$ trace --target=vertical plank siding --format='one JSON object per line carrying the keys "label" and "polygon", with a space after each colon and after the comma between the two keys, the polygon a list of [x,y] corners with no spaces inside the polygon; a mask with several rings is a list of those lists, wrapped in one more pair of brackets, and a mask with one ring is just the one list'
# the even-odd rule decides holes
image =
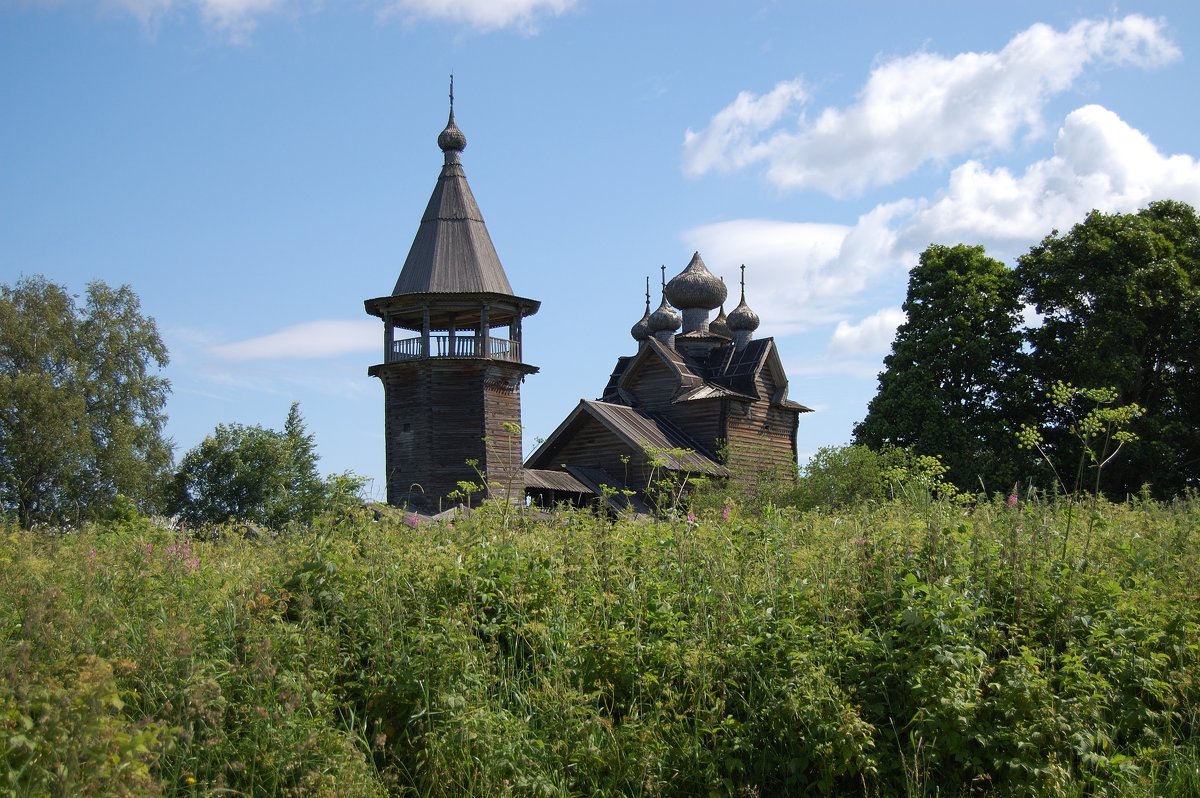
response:
{"label": "vertical plank siding", "polygon": [[520,425],[520,371],[491,360],[424,360],[391,365],[381,373],[385,389],[385,444],[388,503],[425,511],[439,511],[456,502],[447,498],[461,482],[482,483],[478,468],[490,481],[523,490],[520,480],[521,436],[504,430],[505,421]]}

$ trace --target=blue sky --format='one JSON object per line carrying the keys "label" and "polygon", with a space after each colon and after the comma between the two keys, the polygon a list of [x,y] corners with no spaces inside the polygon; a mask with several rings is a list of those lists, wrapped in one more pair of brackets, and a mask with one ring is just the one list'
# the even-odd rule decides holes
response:
{"label": "blue sky", "polygon": [[436,138],[446,120],[448,74],[455,73],[457,119],[468,139],[463,165],[515,292],[543,301],[524,329],[526,360],[542,368],[522,388],[527,447],[548,434],[579,400],[599,395],[617,356],[636,351],[628,329],[642,315],[645,276],[680,272],[695,249],[733,287],[745,262],[748,302],[764,320],[758,334],[776,336],[795,399],[818,411],[800,419],[799,456],[848,441],[871,396],[901,312],[908,270],[928,243],[977,243],[1008,264],[1055,228],[1067,230],[1090,210],[1131,211],[1168,196],[1200,206],[1199,12],[1193,2],[772,2],[697,0],[0,0],[0,282],[39,273],[80,293],[91,278],[134,287],[171,350],[169,428],[180,456],[223,421],[281,427],[291,401],[299,400],[328,472],[350,469],[373,479],[372,495],[383,495],[382,388],[365,370],[382,357],[383,325],[363,312],[362,300],[391,292],[441,165]]}

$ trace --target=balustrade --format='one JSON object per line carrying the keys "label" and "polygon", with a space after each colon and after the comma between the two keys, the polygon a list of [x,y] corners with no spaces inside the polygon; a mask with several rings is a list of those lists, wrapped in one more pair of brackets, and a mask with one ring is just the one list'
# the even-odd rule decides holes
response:
{"label": "balustrade", "polygon": [[418,337],[393,341],[391,352],[386,353],[388,362],[430,357],[437,358],[489,358],[516,362],[520,362],[520,342],[502,338],[461,335],[452,337],[438,334],[428,336],[429,353],[425,351],[425,339]]}

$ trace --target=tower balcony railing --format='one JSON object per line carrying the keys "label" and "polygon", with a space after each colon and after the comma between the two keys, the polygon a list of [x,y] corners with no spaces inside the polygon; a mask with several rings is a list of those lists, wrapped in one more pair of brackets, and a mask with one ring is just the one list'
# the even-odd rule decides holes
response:
{"label": "tower balcony railing", "polygon": [[521,362],[519,341],[488,336],[459,335],[452,338],[448,335],[430,335],[427,340],[429,352],[425,351],[425,339],[418,337],[393,341],[391,351],[386,353],[388,362],[428,358],[487,358],[517,362]]}

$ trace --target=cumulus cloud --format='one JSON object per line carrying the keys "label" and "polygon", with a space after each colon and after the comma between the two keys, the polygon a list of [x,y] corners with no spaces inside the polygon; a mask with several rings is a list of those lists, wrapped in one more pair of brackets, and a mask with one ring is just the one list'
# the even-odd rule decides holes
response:
{"label": "cumulus cloud", "polygon": [[536,32],[538,24],[543,18],[561,15],[575,6],[577,0],[395,0],[386,6],[388,13],[397,13],[409,19],[429,19],[462,23],[485,32],[505,28],[515,28],[529,33]]}
{"label": "cumulus cloud", "polygon": [[954,169],[943,192],[931,201],[919,203],[898,235],[915,246],[932,241],[949,243],[961,241],[984,244],[994,256],[1011,260],[1054,229],[1067,230],[1093,209],[1111,212],[1132,212],[1159,198],[1179,199],[1200,208],[1200,163],[1188,155],[1163,155],[1146,136],[1109,110],[1094,104],[1070,112],[1058,133],[1052,157],[1030,164],[1021,175],[1005,169],[990,170],[973,160]]}
{"label": "cumulus cloud", "polygon": [[829,354],[840,355],[874,355],[887,352],[894,339],[897,328],[906,321],[906,314],[898,308],[889,308],[880,310],[857,323],[841,321],[837,324],[829,345]]}
{"label": "cumulus cloud", "polygon": [[716,114],[705,131],[696,133],[689,129],[685,134],[685,168],[689,174],[699,175],[713,169],[729,171],[770,156],[772,141],[756,142],[756,137],[776,124],[793,106],[803,104],[809,97],[801,80],[779,82],[770,92],[762,96],[742,91],[731,104]]}
{"label": "cumulus cloud", "polygon": [[855,323],[851,320],[863,303],[884,301],[875,295],[881,285],[900,286],[919,253],[930,244],[983,244],[989,255],[1010,263],[1054,229],[1067,230],[1095,208],[1104,212],[1133,212],[1158,199],[1178,199],[1200,207],[1200,163],[1190,155],[1163,155],[1146,136],[1106,109],[1091,104],[1069,114],[1060,129],[1051,156],[1033,163],[1020,174],[970,161],[954,169],[944,189],[931,198],[903,199],[878,205],[849,227],[756,219],[732,220],[686,230],[684,242],[701,250],[708,264],[729,280],[738,264],[747,263],[748,300],[764,321],[764,334],[779,335],[837,323],[829,351],[848,355],[862,349],[896,317],[885,310]]}
{"label": "cumulus cloud", "polygon": [[207,352],[218,359],[234,361],[336,357],[344,354],[380,349],[382,345],[379,323],[371,320],[318,320],[287,327],[267,335],[232,343],[209,347]]}
{"label": "cumulus cloud", "polygon": [[810,120],[802,111],[808,97],[799,80],[781,83],[765,96],[744,92],[715,115],[703,131],[685,131],[684,170],[692,176],[764,162],[769,181],[783,188],[812,188],[837,196],[859,193],[868,187],[892,183],[931,161],[941,163],[960,155],[1009,147],[1020,133],[1036,137],[1045,129],[1041,114],[1048,99],[1069,89],[1090,65],[1114,65],[1150,68],[1179,58],[1179,50],[1166,36],[1163,22],[1134,14],[1118,20],[1085,20],[1062,32],[1040,23],[1018,34],[999,52],[963,53],[950,58],[925,52],[886,61],[874,68],[854,103],[844,108],[826,108]]}

